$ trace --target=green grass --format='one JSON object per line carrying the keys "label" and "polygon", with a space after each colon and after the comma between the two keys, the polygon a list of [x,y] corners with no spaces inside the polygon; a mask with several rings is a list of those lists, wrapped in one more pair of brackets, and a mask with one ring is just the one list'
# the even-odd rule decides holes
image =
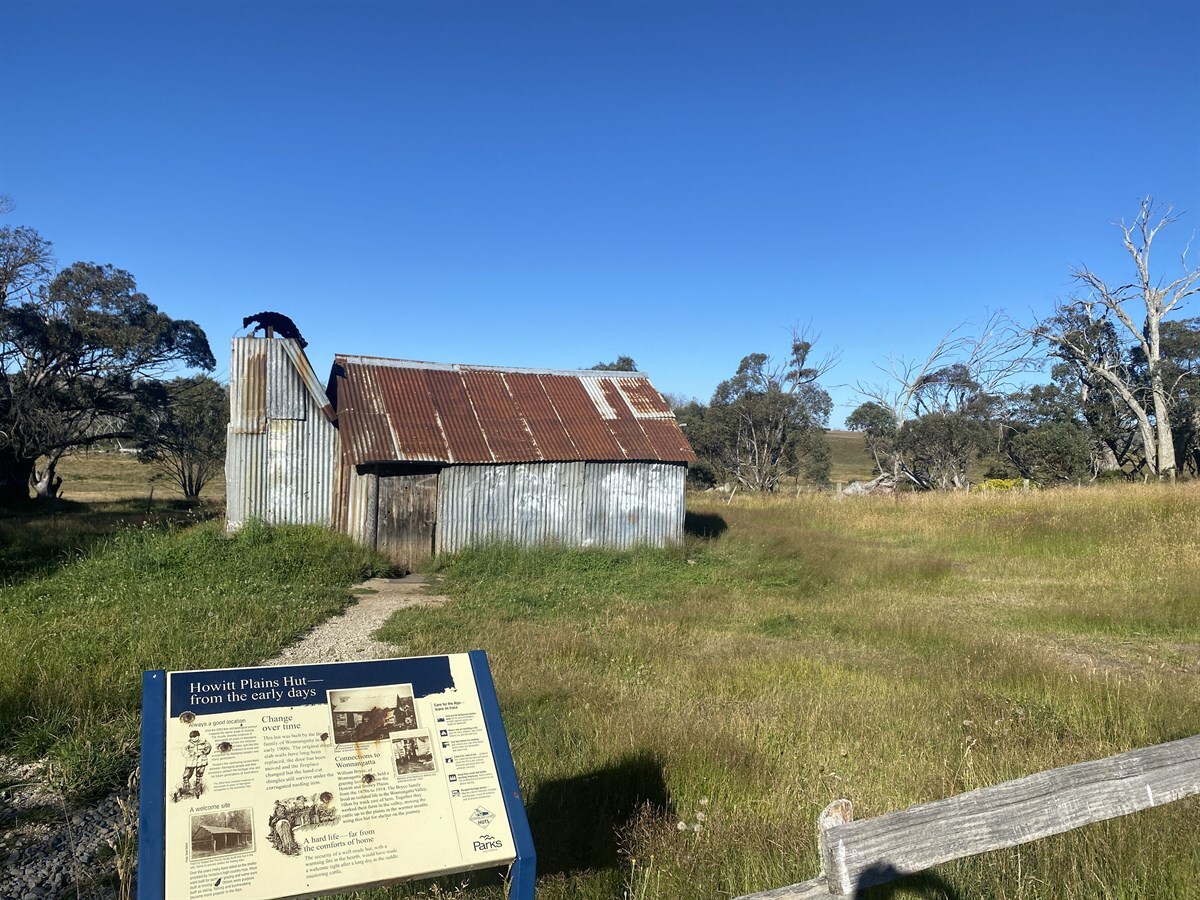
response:
{"label": "green grass", "polygon": [[10,587],[29,577],[53,571],[84,556],[90,548],[126,527],[185,525],[212,519],[220,513],[219,508],[207,502],[196,504],[181,500],[161,500],[149,505],[143,500],[115,500],[85,503],[58,499],[49,503],[30,503],[14,509],[0,508],[0,589]]}
{"label": "green grass", "polygon": [[36,529],[32,514],[25,524],[36,537],[25,545],[38,550],[38,564],[23,566],[9,555],[7,584],[0,598],[0,628],[9,651],[0,656],[0,749],[28,759],[48,755],[59,787],[70,796],[92,796],[122,782],[137,759],[141,671],[153,668],[217,668],[259,663],[349,603],[349,586],[387,566],[383,561],[344,538],[316,528],[270,528],[252,524],[230,538],[214,522],[188,527],[151,523],[103,532],[110,519],[75,509],[80,539],[63,541],[53,553],[54,541],[71,532],[66,521]]}

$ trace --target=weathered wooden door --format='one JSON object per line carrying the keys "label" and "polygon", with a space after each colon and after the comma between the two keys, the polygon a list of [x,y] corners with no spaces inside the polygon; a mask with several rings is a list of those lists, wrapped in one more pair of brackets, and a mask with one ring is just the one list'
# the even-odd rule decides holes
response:
{"label": "weathered wooden door", "polygon": [[415,570],[433,555],[437,513],[437,473],[380,475],[378,479],[376,548],[407,571]]}

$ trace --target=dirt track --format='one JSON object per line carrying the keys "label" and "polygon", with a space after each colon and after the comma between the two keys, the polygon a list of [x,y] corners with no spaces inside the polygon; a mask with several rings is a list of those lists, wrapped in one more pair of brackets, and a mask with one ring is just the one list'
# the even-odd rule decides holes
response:
{"label": "dirt track", "polygon": [[428,581],[418,574],[397,579],[377,578],[369,580],[354,590],[359,600],[344,613],[321,624],[300,640],[286,648],[267,664],[291,664],[356,661],[396,656],[402,652],[402,648],[375,640],[372,635],[395,611],[406,608],[439,606],[449,601],[447,597],[428,593]]}

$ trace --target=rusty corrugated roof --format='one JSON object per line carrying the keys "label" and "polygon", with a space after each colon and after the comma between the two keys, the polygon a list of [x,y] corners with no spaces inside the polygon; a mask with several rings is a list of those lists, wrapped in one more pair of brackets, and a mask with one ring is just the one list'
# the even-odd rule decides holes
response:
{"label": "rusty corrugated roof", "polygon": [[690,462],[696,458],[666,403],[644,373],[541,370],[431,363],[352,356],[336,356],[330,384],[348,463],[389,462],[506,463],[577,460]]}

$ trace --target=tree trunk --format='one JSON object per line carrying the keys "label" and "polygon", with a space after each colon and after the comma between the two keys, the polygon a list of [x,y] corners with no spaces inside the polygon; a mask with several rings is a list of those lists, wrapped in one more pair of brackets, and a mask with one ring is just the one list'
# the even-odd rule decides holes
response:
{"label": "tree trunk", "polygon": [[1176,459],[1173,436],[1170,419],[1169,399],[1162,383],[1162,374],[1156,369],[1151,378],[1157,436],[1157,472],[1160,478],[1165,478],[1174,484],[1176,471]]}
{"label": "tree trunk", "polygon": [[1200,475],[1200,406],[1194,408],[1189,425],[1189,432],[1184,434],[1181,441],[1176,442],[1177,452],[1180,456],[1177,460],[1177,468],[1191,471],[1192,475]]}
{"label": "tree trunk", "polygon": [[44,468],[39,469],[35,467],[31,480],[35,495],[38,500],[52,500],[58,498],[62,483],[62,478],[57,475],[57,465],[63,454],[63,449],[56,449],[47,456]]}
{"label": "tree trunk", "polygon": [[1097,456],[1095,468],[1097,474],[1119,471],[1122,467],[1121,463],[1115,450],[1109,442],[1104,441],[1099,444],[1097,450]]}
{"label": "tree trunk", "polygon": [[30,500],[29,487],[36,460],[23,457],[4,447],[0,452],[0,506],[12,506],[25,503]]}
{"label": "tree trunk", "polygon": [[62,478],[56,475],[56,461],[52,461],[43,469],[35,471],[32,480],[35,496],[38,500],[57,499],[62,483]]}

